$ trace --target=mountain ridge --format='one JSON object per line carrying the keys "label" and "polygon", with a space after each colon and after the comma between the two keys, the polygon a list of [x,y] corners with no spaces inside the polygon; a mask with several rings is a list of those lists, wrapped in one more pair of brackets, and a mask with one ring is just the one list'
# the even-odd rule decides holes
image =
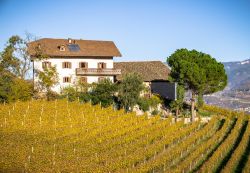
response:
{"label": "mountain ridge", "polygon": [[250,59],[245,59],[247,60],[240,61],[226,62],[222,62],[225,68],[226,72],[228,76],[228,86],[230,90],[235,90],[246,91],[250,90]]}

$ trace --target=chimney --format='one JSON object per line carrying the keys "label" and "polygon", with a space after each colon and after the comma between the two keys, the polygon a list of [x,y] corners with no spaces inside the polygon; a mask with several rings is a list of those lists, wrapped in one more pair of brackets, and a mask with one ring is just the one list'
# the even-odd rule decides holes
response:
{"label": "chimney", "polygon": [[70,38],[68,38],[68,43],[71,44],[72,44],[72,39]]}

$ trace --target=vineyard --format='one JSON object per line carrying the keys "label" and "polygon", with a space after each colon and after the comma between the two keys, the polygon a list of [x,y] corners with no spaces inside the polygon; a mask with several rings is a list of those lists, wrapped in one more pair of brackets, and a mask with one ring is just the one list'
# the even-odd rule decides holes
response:
{"label": "vineyard", "polygon": [[82,104],[78,102],[68,102],[64,100],[48,101],[37,100],[26,102],[18,102],[11,104],[0,105],[0,172],[74,172],[91,172],[95,173],[102,172],[168,172],[172,173],[177,172],[183,173],[190,172],[221,172],[225,173],[236,172],[250,173],[250,128],[249,117],[240,113],[234,113],[216,108],[205,107],[205,109],[213,111],[214,115],[208,123],[198,122],[187,124],[183,121],[175,122],[170,118],[164,120],[157,116],[149,118],[146,116],[137,116],[133,113],[125,114],[123,110],[115,111],[111,107],[103,109],[99,105],[95,106],[88,104]]}

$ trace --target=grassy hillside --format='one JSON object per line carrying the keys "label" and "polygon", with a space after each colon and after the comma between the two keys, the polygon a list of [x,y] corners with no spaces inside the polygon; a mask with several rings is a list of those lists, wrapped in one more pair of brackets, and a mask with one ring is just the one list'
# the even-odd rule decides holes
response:
{"label": "grassy hillside", "polygon": [[192,124],[184,124],[183,122],[173,123],[171,119],[162,120],[157,116],[149,119],[145,116],[137,116],[132,113],[126,114],[122,111],[113,111],[112,108],[103,109],[98,106],[92,106],[89,104],[81,104],[77,102],[67,103],[69,102],[61,100],[51,102],[41,101],[21,102],[4,105],[0,105],[0,172],[103,172],[197,172],[221,172],[250,171],[249,145],[250,129],[249,117],[213,107],[204,108],[207,110],[212,109],[214,114],[220,114],[220,116],[214,116],[209,123],[205,124],[200,122],[196,122]]}

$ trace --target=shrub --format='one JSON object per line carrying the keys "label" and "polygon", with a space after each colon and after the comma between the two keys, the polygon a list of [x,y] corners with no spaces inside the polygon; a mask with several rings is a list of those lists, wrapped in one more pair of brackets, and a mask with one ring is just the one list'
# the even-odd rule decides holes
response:
{"label": "shrub", "polygon": [[80,92],[79,95],[79,101],[83,103],[89,102],[91,99],[91,95],[87,92]]}
{"label": "shrub", "polygon": [[23,79],[18,78],[6,73],[6,74],[1,75],[0,80],[0,102],[13,102],[19,100],[24,101],[28,100],[32,97],[33,91],[33,87],[32,83],[27,81]]}
{"label": "shrub", "polygon": [[158,95],[154,95],[150,98],[149,99],[149,104],[152,108],[156,108],[158,104],[164,103],[163,102],[160,96]]}
{"label": "shrub", "polygon": [[144,111],[145,112],[149,110],[149,108],[150,104],[149,99],[141,98],[140,97],[137,103],[140,109]]}
{"label": "shrub", "polygon": [[159,111],[155,109],[151,112],[151,115],[158,115],[159,113]]}
{"label": "shrub", "polygon": [[91,101],[93,105],[100,103],[102,107],[107,107],[111,105],[114,101],[114,95],[117,90],[117,88],[115,84],[110,80],[109,79],[105,79],[94,85],[93,84],[93,88],[91,94]]}
{"label": "shrub", "polygon": [[133,110],[133,108],[137,103],[140,97],[140,94],[143,89],[144,89],[143,82],[142,78],[137,74],[135,73],[129,73],[124,76],[122,81],[120,85],[119,86],[119,98],[126,112]]}
{"label": "shrub", "polygon": [[62,95],[63,97],[68,99],[68,101],[72,101],[70,102],[77,100],[79,95],[79,94],[74,87],[70,86],[66,87],[62,90]]}
{"label": "shrub", "polygon": [[59,94],[51,90],[48,90],[47,94],[46,92],[46,97],[48,101],[52,101],[58,99],[59,98]]}

